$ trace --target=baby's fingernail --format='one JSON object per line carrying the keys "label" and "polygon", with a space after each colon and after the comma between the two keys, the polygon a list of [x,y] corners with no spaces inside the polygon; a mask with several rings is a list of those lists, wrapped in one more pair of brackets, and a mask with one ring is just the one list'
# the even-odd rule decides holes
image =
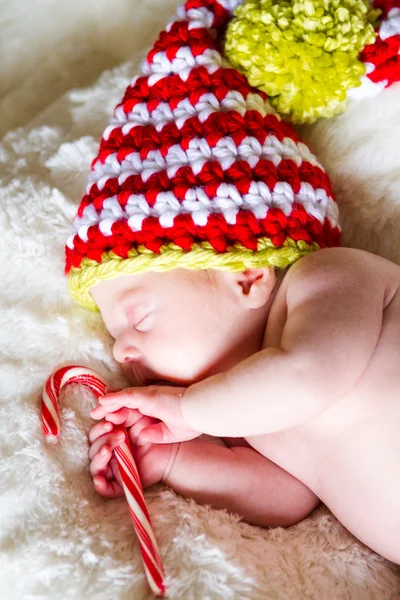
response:
{"label": "baby's fingernail", "polygon": [[101,455],[104,456],[106,455],[108,451],[106,447],[103,447],[101,451]]}
{"label": "baby's fingernail", "polygon": [[106,431],[111,431],[112,427],[112,424],[108,422],[103,425],[103,429]]}

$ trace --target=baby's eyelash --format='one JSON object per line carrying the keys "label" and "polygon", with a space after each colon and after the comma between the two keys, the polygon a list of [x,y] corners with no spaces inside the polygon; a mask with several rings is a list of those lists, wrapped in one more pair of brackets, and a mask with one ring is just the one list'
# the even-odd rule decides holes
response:
{"label": "baby's eyelash", "polygon": [[143,318],[136,324],[134,326],[135,329],[139,331],[141,331],[141,329],[138,329],[138,325],[140,325],[150,316],[149,314],[147,315]]}

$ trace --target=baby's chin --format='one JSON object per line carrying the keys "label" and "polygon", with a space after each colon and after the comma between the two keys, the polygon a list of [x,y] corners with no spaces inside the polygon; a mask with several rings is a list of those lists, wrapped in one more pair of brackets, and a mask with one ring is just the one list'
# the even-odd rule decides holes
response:
{"label": "baby's chin", "polygon": [[216,365],[210,366],[206,369],[199,370],[197,374],[192,372],[186,377],[170,377],[163,375],[159,376],[158,373],[144,367],[136,366],[136,372],[135,370],[133,362],[121,363],[122,370],[131,387],[142,387],[152,385],[179,387],[188,387],[206,379],[211,376],[215,375],[222,371]]}
{"label": "baby's chin", "polygon": [[186,382],[166,379],[149,376],[149,377],[138,378],[136,375],[132,365],[133,364],[122,364],[122,370],[126,378],[131,386],[136,387],[142,387],[152,385],[169,386],[182,387],[184,386],[186,387],[191,384]]}

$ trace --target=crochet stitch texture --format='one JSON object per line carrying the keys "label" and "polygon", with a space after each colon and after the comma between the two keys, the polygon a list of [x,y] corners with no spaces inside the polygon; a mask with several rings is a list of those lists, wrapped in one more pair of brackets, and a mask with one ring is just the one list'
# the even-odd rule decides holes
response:
{"label": "crochet stitch texture", "polygon": [[269,103],[265,93],[250,86],[245,78],[222,57],[219,44],[224,29],[238,3],[234,0],[188,0],[161,34],[143,63],[141,75],[132,80],[104,132],[99,153],[93,162],[87,192],[81,202],[66,249],[66,271],[72,296],[83,306],[96,309],[89,290],[96,282],[121,274],[168,270],[179,267],[194,269],[216,268],[237,271],[252,267],[285,267],[309,252],[341,243],[337,204],[333,198],[330,182],[322,167],[290,126],[282,122]]}
{"label": "crochet stitch texture", "polygon": [[360,76],[365,75],[366,67],[358,58],[359,52],[376,39],[371,21],[377,16],[377,11],[372,11],[366,0],[297,0],[290,2],[279,0],[251,0],[239,6],[228,28],[225,47],[226,54],[232,64],[244,73],[251,84],[263,90],[271,97],[270,101],[281,115],[288,115],[293,123],[310,122],[320,117],[330,117],[344,109],[342,105],[347,99],[347,89],[360,86]]}
{"label": "crochet stitch texture", "polygon": [[235,11],[235,16],[228,25],[224,49],[231,63],[248,79],[249,83],[265,91],[270,97],[270,102],[282,116],[294,123],[312,122],[322,117],[331,117],[345,110],[349,100],[360,99],[373,96],[400,79],[400,0],[376,0],[372,3],[366,0],[245,0]]}

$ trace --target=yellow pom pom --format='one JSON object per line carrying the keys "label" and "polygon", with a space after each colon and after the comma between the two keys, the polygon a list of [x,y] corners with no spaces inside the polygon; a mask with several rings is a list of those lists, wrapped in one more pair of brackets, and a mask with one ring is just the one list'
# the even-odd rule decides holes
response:
{"label": "yellow pom pom", "polygon": [[321,117],[330,117],[344,109],[347,89],[358,87],[361,83],[360,76],[365,73],[365,66],[358,59],[358,54],[366,45],[374,42],[376,35],[373,25],[380,11],[373,11],[366,0],[247,0],[236,9],[234,17],[227,29],[225,44],[225,53],[231,64],[244,74],[251,85],[265,91],[278,112],[295,123],[311,122]]}

